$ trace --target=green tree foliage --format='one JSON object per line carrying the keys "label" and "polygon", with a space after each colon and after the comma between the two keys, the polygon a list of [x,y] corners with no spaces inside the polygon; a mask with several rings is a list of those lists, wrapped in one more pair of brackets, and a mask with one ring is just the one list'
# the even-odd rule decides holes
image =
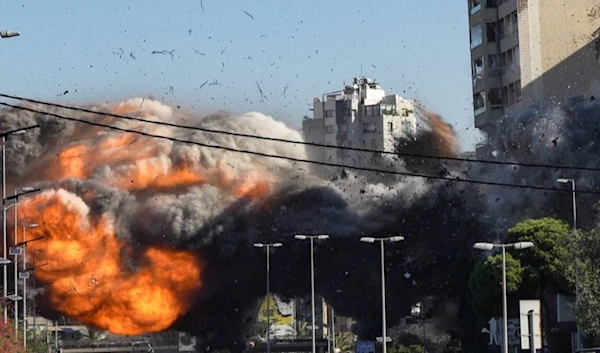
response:
{"label": "green tree foliage", "polygon": [[578,295],[576,307],[580,326],[586,333],[594,337],[600,337],[600,302],[600,222],[595,227],[589,231],[583,232],[576,232],[570,237],[569,246],[569,254],[565,261],[569,266],[569,270],[572,275],[577,277]]}
{"label": "green tree foliage", "polygon": [[354,352],[354,336],[352,333],[348,332],[340,332],[335,334],[336,348],[340,349],[340,353],[350,353]]}
{"label": "green tree foliage", "polygon": [[568,253],[568,249],[566,245],[566,240],[572,232],[569,226],[565,221],[550,218],[543,218],[539,219],[531,219],[517,224],[509,230],[505,241],[509,243],[529,241],[533,243],[535,247],[520,251],[514,251],[514,256],[521,261],[524,268],[524,283],[528,286],[543,286],[548,285],[557,290],[568,291],[572,289],[572,279],[568,274],[565,259]]}
{"label": "green tree foliage", "polygon": [[[485,259],[476,266],[469,279],[468,285],[471,295],[475,302],[475,309],[480,315],[484,316],[495,315],[501,312],[502,284],[502,254],[496,254]],[[521,286],[523,275],[523,267],[518,259],[515,259],[511,254],[507,253],[506,260],[507,292],[512,293],[518,290]]]}
{"label": "green tree foliage", "polygon": [[[567,243],[570,233],[569,225],[563,221],[550,218],[543,218],[539,219],[531,219],[517,224],[508,231],[505,242],[509,243],[522,242],[532,242],[534,247],[519,251],[507,249],[507,293],[519,293],[526,296],[538,296],[550,286],[559,291],[568,291],[572,289],[572,276],[568,275],[567,266],[565,259],[569,253]],[[496,254],[480,262],[471,273],[468,286],[475,311],[482,316],[499,313],[501,306],[501,254]]]}

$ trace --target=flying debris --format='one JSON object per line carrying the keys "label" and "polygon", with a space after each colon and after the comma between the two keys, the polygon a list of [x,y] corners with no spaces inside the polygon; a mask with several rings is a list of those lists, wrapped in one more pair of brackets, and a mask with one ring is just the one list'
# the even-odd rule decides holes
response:
{"label": "flying debris", "polygon": [[[387,247],[389,265],[388,290],[396,295],[388,304],[389,319],[409,314],[411,305],[427,295],[442,303],[460,294],[473,260],[472,243],[507,227],[502,218],[562,215],[569,218],[568,193],[552,195],[537,191],[448,182],[370,172],[342,170],[233,152],[84,125],[13,108],[0,110],[0,130],[11,130],[38,123],[42,128],[7,142],[8,179],[42,188],[43,192],[22,200],[17,218],[41,225],[27,233],[30,238],[45,236],[45,240],[32,242],[27,249],[36,253],[36,262],[48,263],[33,273],[46,286],[39,299],[45,315],[62,314],[88,325],[126,336],[175,328],[197,336],[199,345],[242,351],[257,300],[264,294],[264,259],[262,253],[249,250],[255,242],[293,243],[295,234],[330,234],[330,240],[316,246],[315,259],[319,269],[315,288],[341,314],[357,320],[356,331],[361,337],[374,337],[380,333],[379,303],[363,300],[364,296],[379,291],[380,250],[358,244],[360,236],[403,235],[404,243]],[[537,157],[537,162],[563,160],[568,156],[577,165],[599,165],[598,132],[593,128],[600,106],[590,101],[526,112],[505,121],[497,146],[499,158],[515,161]],[[121,103],[96,105],[94,111],[142,117],[150,120],[176,122],[185,117],[191,124],[205,128],[302,141],[301,133],[261,113],[249,113],[237,116],[225,111],[206,116],[183,116],[180,111],[150,98],[135,98]],[[380,168],[464,177],[465,169],[473,179],[549,185],[558,177],[576,178],[579,182],[600,182],[600,177],[581,171],[568,173],[550,169],[518,168],[403,157],[388,158],[371,153],[369,163]],[[189,141],[207,141],[215,145],[307,160],[307,149],[302,145],[190,130],[104,117],[107,124]],[[298,245],[282,247],[272,255],[272,291],[287,298],[310,293],[308,248]],[[398,140],[397,150],[444,156],[458,156],[454,131],[440,116],[422,111],[423,128],[407,139]],[[97,121],[98,115],[27,103],[45,112]],[[597,201],[591,194],[580,198],[583,210]],[[455,325],[449,320],[442,329],[453,330]]]}

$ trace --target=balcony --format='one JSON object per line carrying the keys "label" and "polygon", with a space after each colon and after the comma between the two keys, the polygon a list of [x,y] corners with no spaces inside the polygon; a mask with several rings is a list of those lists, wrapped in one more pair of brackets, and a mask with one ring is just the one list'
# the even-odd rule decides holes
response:
{"label": "balcony", "polygon": [[499,119],[504,115],[504,111],[501,106],[488,106],[488,109],[482,112],[478,112],[478,114],[475,114],[474,120],[474,124],[476,128],[481,129],[487,125],[494,126]]}

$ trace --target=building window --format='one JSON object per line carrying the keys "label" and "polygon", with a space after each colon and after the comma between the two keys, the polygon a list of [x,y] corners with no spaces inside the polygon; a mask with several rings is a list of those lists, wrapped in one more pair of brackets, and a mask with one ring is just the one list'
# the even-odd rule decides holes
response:
{"label": "building window", "polygon": [[335,125],[328,125],[324,128],[326,128],[326,134],[331,134],[335,133]]}
{"label": "building window", "polygon": [[481,4],[480,0],[470,0],[471,9],[470,11],[471,15],[472,15],[478,12],[481,8]]}
{"label": "building window", "polygon": [[325,117],[334,117],[334,110],[325,110]]}
{"label": "building window", "polygon": [[474,112],[476,115],[485,111],[486,110],[485,101],[485,93],[482,91],[477,93],[473,96],[474,108]]}
{"label": "building window", "polygon": [[486,29],[487,41],[490,42],[496,42],[498,38],[497,39],[497,35],[496,24],[492,22],[486,24]]}
{"label": "building window", "polygon": [[408,117],[409,115],[409,113],[413,112],[408,110],[410,109],[404,108],[402,108],[402,116],[404,117]]}
{"label": "building window", "polygon": [[411,121],[405,120],[403,120],[402,123],[402,133],[405,135],[412,135],[413,131],[412,132],[413,128]]}
{"label": "building window", "polygon": [[377,141],[374,139],[372,139],[371,142],[371,148],[373,149],[377,149]]}
{"label": "building window", "polygon": [[500,66],[500,60],[499,55],[495,54],[491,54],[493,55],[488,55],[488,65],[489,69],[493,69],[501,67]]}
{"label": "building window", "polygon": [[363,132],[366,133],[373,133],[377,131],[375,123],[366,123],[364,124],[363,125]]}
{"label": "building window", "polygon": [[378,105],[368,105],[370,106],[365,106],[365,116],[380,116],[380,106]]}
{"label": "building window", "polygon": [[482,57],[478,57],[480,58],[475,59],[473,63],[472,72],[473,76],[476,77],[483,77],[484,67],[484,58]]}
{"label": "building window", "polygon": [[392,133],[394,132],[393,123],[394,122],[388,122],[388,130],[391,134]]}
{"label": "building window", "polygon": [[481,24],[478,24],[470,28],[470,45],[471,49],[473,49],[481,45],[482,43],[482,28]]}
{"label": "building window", "polygon": [[502,99],[502,90],[500,89],[490,89],[489,93],[488,94],[488,100],[492,109],[502,106],[506,103]]}
{"label": "building window", "polygon": [[498,20],[498,35],[499,39],[501,39],[505,38],[506,34],[506,22],[505,18]]}

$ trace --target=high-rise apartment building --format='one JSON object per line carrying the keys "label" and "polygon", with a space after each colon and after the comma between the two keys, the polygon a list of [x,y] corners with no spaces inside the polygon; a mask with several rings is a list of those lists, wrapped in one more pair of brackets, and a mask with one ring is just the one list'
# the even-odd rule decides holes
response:
{"label": "high-rise apartment building", "polygon": [[[362,77],[354,79],[353,84],[345,85],[343,90],[325,94],[320,98],[313,98],[313,119],[306,117],[303,121],[303,133],[305,141],[336,146],[361,148],[376,151],[393,151],[395,142],[398,137],[416,134],[416,127],[415,104],[413,100],[406,99],[396,95],[386,95],[384,90],[379,84],[370,78]],[[319,160],[331,161],[342,160],[348,158],[358,158],[348,151],[342,150],[320,148],[311,150],[312,158]]]}
{"label": "high-rise apartment building", "polygon": [[[560,103],[571,97],[592,94],[600,72],[599,58],[600,46],[600,3],[596,0],[468,0],[471,58],[475,126],[489,137],[497,135],[498,121],[504,116],[514,114],[524,107],[543,101]],[[478,150],[478,158],[489,154],[489,146],[482,145]]]}

